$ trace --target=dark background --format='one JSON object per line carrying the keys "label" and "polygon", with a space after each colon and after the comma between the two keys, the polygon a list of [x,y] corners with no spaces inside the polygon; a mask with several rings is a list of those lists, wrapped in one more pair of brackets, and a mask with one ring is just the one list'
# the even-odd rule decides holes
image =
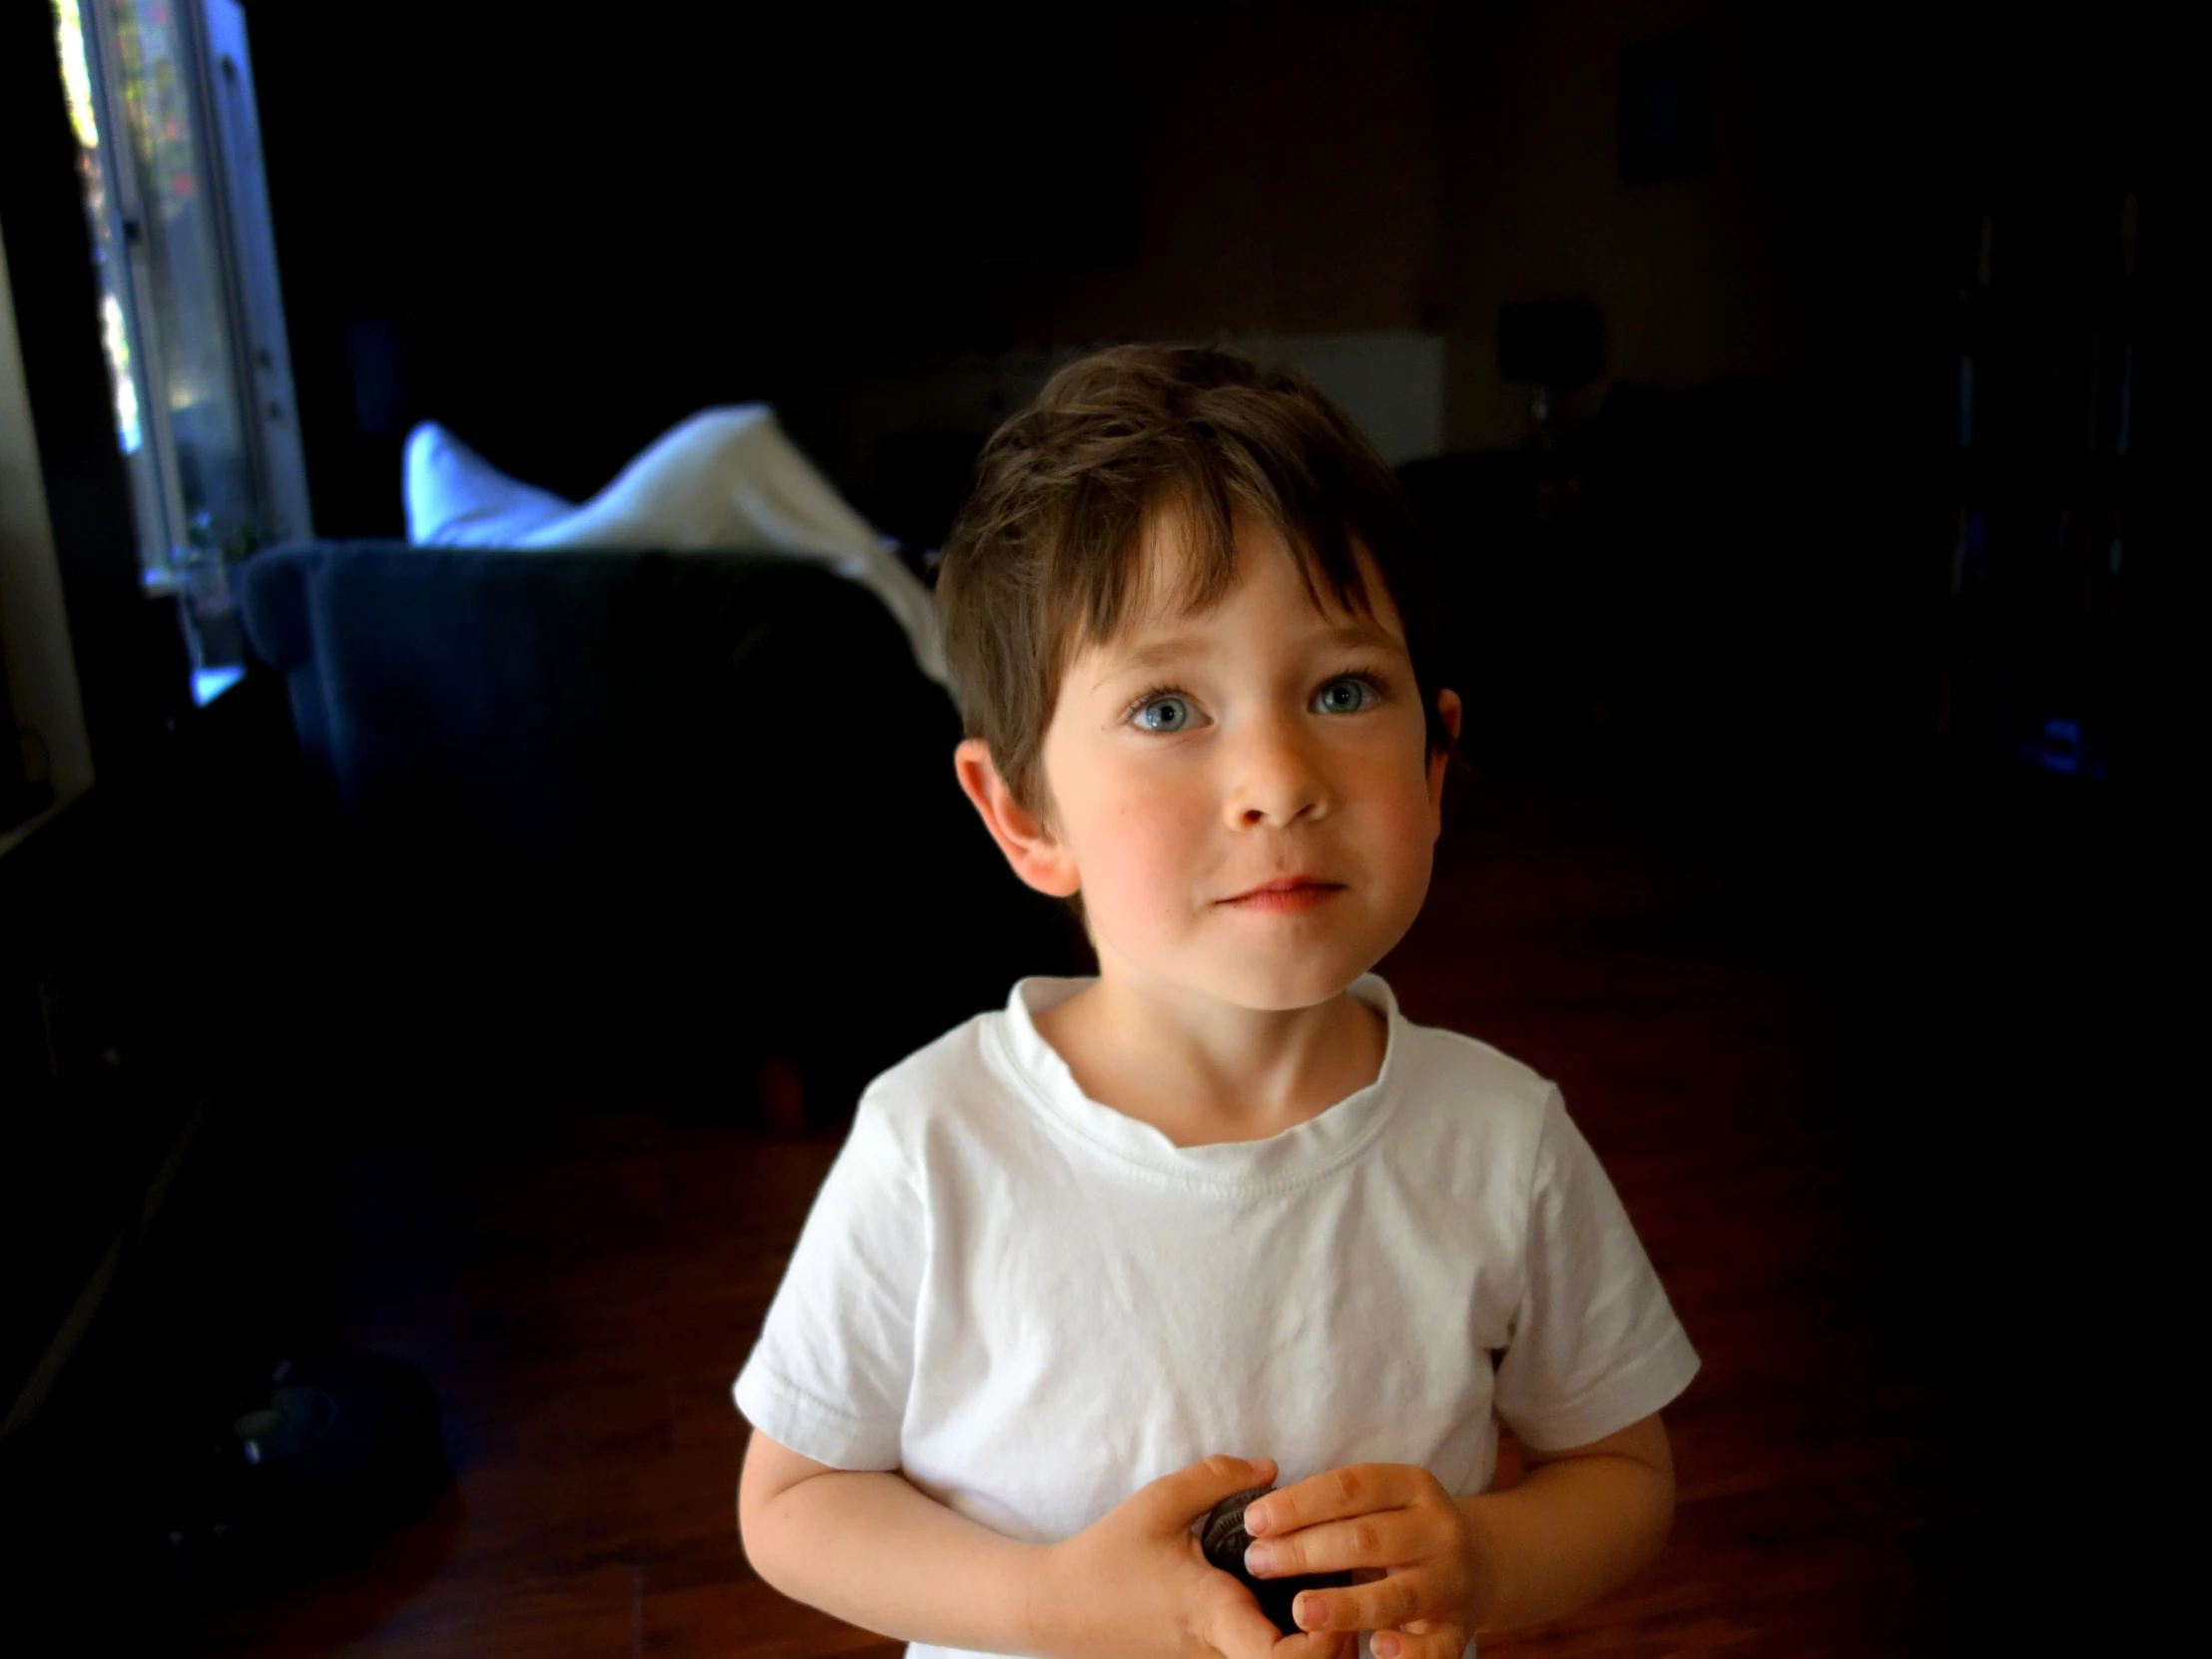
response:
{"label": "dark background", "polygon": [[[871,382],[1124,339],[1412,329],[1446,338],[1445,460],[1406,471],[1438,542],[1453,679],[1468,693],[1474,760],[1501,778],[1603,781],[1653,832],[1722,862],[1747,921],[1832,988],[1889,1184],[1877,1202],[1897,1265],[1899,1340],[1942,1355],[1963,1476],[2019,1521],[1987,1546],[2020,1566],[2099,1560],[2117,1589],[2142,1556],[2035,1524],[2068,1447],[2144,1422],[2113,1398],[2164,1374],[2155,1286],[2171,1240],[2123,1124],[2155,1137],[2175,1101],[2162,1033],[2175,1013],[2153,922],[2180,886],[2184,540],[2161,495],[2185,389],[2164,295],[2183,290],[2161,56],[2129,9],[1692,4],[1139,5],[1015,16],[822,7],[550,19],[532,8],[466,27],[258,6],[253,37],[318,528],[327,535],[395,532],[399,446],[411,420],[440,418],[507,471],[581,500],[663,429],[702,405],[761,397],[876,523],[919,547],[940,541],[984,426],[853,434]],[[1557,396],[1566,460],[1530,458],[1527,390],[1499,370],[1500,310],[1559,297],[1589,301],[1604,329],[1600,372]],[[2134,447],[2124,479],[2081,455],[2084,352],[2113,316],[2121,196],[2138,196]],[[2130,522],[2120,620],[2088,624],[2052,527],[2125,496]],[[1996,514],[2001,602],[1964,621],[1947,572],[1968,496]],[[2094,720],[2102,786],[2019,763],[2015,747],[2059,713]],[[1674,65],[1690,139],[1630,153],[1628,78]],[[1974,349],[1983,378],[1979,473],[1957,451],[1958,356]],[[1981,215],[1993,218],[1996,317],[1967,315]],[[382,405],[365,409],[347,328],[381,341]]]}
{"label": "dark background", "polygon": [[[2131,1605],[2164,1546],[2129,1520],[2177,1412],[2175,1318],[2162,1302],[2184,1175],[2165,1138],[2190,1092],[2169,1059],[2184,1018],[2171,922],[2197,886],[2182,771],[2192,753],[2194,548],[2169,484],[2188,395],[2174,295],[2186,293],[2166,56],[2127,9],[1605,4],[1138,5],[1006,18],[840,8],[250,7],[269,181],[318,534],[401,534],[400,447],[413,421],[440,419],[508,473],[582,500],[667,427],[705,405],[764,399],[864,513],[918,549],[941,541],[985,423],[864,423],[874,392],[1116,340],[1414,330],[1446,339],[1445,455],[1404,469],[1437,544],[1451,679],[1468,694],[1471,757],[1487,778],[1610,792],[1644,830],[1721,865],[1739,918],[1828,989],[1852,1037],[1901,1341],[1942,1357],[1950,1429],[2017,1597]],[[1599,372],[1559,391],[1561,450],[1530,450],[1527,390],[1499,370],[1500,310],[1563,297],[1589,301],[1604,326]],[[161,956],[179,927],[175,886],[100,901],[108,966],[131,958],[146,1030],[181,1021]],[[2087,454],[2080,432],[2089,340],[2122,329],[2135,343],[2134,445],[2124,468]],[[109,814],[205,815],[220,772],[173,757],[133,779],[102,777]],[[1629,78],[1673,72],[1693,134],[1629,153]],[[2127,561],[2118,594],[2055,526],[2125,505]],[[2090,724],[2104,778],[2058,773],[2018,754],[2056,716]],[[1992,513],[1988,585],[1950,590],[1958,510],[1970,497]],[[1957,448],[1959,355],[1983,353],[1982,457]],[[1982,215],[1995,222],[1996,305],[1968,304]],[[2137,277],[2118,283],[2118,213],[2138,199]]]}
{"label": "dark background", "polygon": [[[1786,7],[1143,4],[1037,19],[748,9],[630,27],[551,28],[530,8],[455,7],[431,35],[290,6],[257,6],[253,29],[273,199],[318,534],[401,534],[400,447],[415,420],[440,419],[508,473],[583,500],[666,428],[704,405],[762,398],[864,514],[917,550],[942,541],[976,447],[1034,366],[1108,340],[1418,332],[1445,340],[1444,462],[1410,478],[1438,536],[1456,657],[1492,760],[1545,766],[1599,731],[1685,798],[1775,771],[1830,776],[1936,735],[2005,754],[2055,716],[2087,719],[2097,744],[2126,750],[2168,705],[2146,637],[2182,567],[2159,543],[2158,464],[2181,374],[2155,311],[2176,280],[2155,47],[2128,9],[1868,8],[1815,20]],[[1501,371],[1500,313],[1565,297],[1592,305],[1603,337],[1598,370],[1554,392],[1575,509],[1556,530],[1532,469],[1506,461],[1529,437],[1528,388]],[[2132,466],[2106,468],[2080,452],[2090,354],[2123,327],[2135,336]],[[1961,504],[1987,506],[2001,542],[1997,634],[1967,639],[1946,594]],[[2101,549],[2050,546],[2127,496],[2126,620],[2075,626],[2070,592]],[[1680,131],[1633,144],[1639,87],[1667,80]],[[1979,457],[1956,445],[1960,353],[1979,356]],[[1982,215],[1994,221],[1995,299],[1968,307]],[[2119,299],[2121,198],[2137,197],[2137,278]],[[988,397],[974,376],[1018,365]]]}

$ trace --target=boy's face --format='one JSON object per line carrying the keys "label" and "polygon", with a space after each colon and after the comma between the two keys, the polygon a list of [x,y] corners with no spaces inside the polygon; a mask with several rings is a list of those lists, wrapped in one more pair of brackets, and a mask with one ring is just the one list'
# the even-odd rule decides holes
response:
{"label": "boy's face", "polygon": [[[1444,757],[1426,755],[1424,719],[1400,624],[1382,579],[1367,568],[1375,616],[1315,606],[1278,534],[1259,520],[1238,520],[1238,583],[1212,610],[1177,617],[1156,611],[1109,646],[1084,648],[1068,667],[1041,751],[1048,815],[1019,850],[989,811],[984,814],[1023,877],[1047,892],[1081,892],[1103,974],[1133,988],[1274,1010],[1311,1006],[1335,996],[1384,955],[1409,928],[1425,896],[1439,824]],[[1145,569],[1173,568],[1174,543],[1150,542]],[[1459,700],[1446,691],[1438,703],[1456,733]],[[1288,891],[1255,891],[1294,877],[1302,883]]]}

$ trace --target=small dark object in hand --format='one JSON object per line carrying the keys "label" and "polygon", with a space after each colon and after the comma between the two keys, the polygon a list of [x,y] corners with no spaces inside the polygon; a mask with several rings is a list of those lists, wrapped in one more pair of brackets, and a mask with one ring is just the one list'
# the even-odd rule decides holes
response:
{"label": "small dark object in hand", "polygon": [[1243,1553],[1253,1540],[1244,1524],[1244,1513],[1251,1503],[1273,1490],[1273,1486],[1259,1486],[1237,1492],[1222,1500],[1211,1512],[1204,1528],[1202,1547],[1209,1564],[1237,1578],[1253,1592],[1262,1610],[1285,1636],[1300,1633],[1292,1612],[1298,1592],[1351,1585],[1355,1580],[1351,1572],[1286,1577],[1258,1578],[1247,1572]]}

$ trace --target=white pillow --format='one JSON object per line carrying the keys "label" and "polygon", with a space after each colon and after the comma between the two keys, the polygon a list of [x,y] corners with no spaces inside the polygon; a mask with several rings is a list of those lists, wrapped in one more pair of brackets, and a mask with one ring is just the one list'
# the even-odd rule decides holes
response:
{"label": "white pillow", "polygon": [[[676,425],[630,462],[612,483],[580,507],[501,475],[432,422],[419,426],[409,438],[407,477],[409,540],[431,544],[546,549],[779,551],[820,561],[873,592],[907,633],[917,665],[938,684],[949,686],[934,598],[892,550],[895,544],[870,527],[792,444],[765,403],[707,409]],[[426,491],[417,517],[418,449]]]}
{"label": "white pillow", "polygon": [[520,538],[575,511],[572,502],[504,475],[437,422],[424,422],[411,431],[405,449],[404,491],[408,541],[416,545],[501,547],[518,545]]}

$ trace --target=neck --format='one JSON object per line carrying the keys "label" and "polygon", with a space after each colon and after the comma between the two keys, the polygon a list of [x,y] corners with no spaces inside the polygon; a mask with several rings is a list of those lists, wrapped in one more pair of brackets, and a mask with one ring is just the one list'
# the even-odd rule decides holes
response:
{"label": "neck", "polygon": [[1378,1079],[1387,1046],[1387,1021],[1346,990],[1312,1006],[1288,1009],[1252,1009],[1102,971],[1096,983],[1037,1017],[1038,1031],[1060,1054],[1086,1096],[1163,1130],[1179,1146],[1266,1138],[1310,1119]]}

